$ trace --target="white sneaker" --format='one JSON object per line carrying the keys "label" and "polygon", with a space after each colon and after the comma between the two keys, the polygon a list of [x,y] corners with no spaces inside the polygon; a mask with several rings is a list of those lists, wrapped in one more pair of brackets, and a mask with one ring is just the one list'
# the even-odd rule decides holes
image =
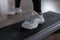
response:
{"label": "white sneaker", "polygon": [[8,10],[8,15],[14,15],[16,12],[16,8],[15,8]]}
{"label": "white sneaker", "polygon": [[23,12],[21,6],[20,8],[16,8],[16,13],[22,13]]}
{"label": "white sneaker", "polygon": [[44,15],[39,15],[35,12],[31,12],[34,13],[34,16],[31,16],[28,20],[24,20],[26,21],[22,24],[22,27],[28,29],[32,29],[37,28],[39,23],[41,24],[45,22],[45,20],[43,16]]}
{"label": "white sneaker", "polygon": [[19,8],[14,8],[9,10],[8,13],[9,15],[13,15],[17,13],[21,13],[22,11],[21,7]]}

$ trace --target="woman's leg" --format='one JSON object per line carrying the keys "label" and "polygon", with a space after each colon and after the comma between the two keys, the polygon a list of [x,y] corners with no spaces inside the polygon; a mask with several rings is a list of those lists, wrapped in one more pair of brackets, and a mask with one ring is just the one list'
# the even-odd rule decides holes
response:
{"label": "woman's leg", "polygon": [[33,29],[38,27],[38,24],[40,24],[44,23],[45,20],[41,12],[41,0],[32,0],[33,4],[33,10],[35,11],[31,12],[35,14],[38,13],[40,15],[33,15],[22,24],[22,27],[28,29]]}
{"label": "woman's leg", "polygon": [[9,13],[10,11],[9,15],[14,15],[16,13],[21,13],[22,11],[22,10],[20,6],[21,0],[15,0],[15,7],[10,10]]}
{"label": "woman's leg", "polygon": [[38,14],[42,14],[40,13],[41,11],[41,0],[32,0],[33,4],[33,8],[35,12],[36,11]]}
{"label": "woman's leg", "polygon": [[15,0],[15,3],[16,13],[20,13],[23,12],[20,5],[21,4],[21,0]]}
{"label": "woman's leg", "polygon": [[20,8],[20,6],[21,0],[15,0],[15,6],[16,8]]}

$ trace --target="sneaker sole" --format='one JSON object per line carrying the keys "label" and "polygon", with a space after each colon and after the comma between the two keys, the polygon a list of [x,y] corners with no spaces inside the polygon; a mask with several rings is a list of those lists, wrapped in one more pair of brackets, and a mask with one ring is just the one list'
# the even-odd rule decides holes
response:
{"label": "sneaker sole", "polygon": [[31,30],[34,29],[38,27],[38,25],[39,24],[43,24],[45,21],[42,22],[37,24],[37,25],[35,25],[31,27],[25,26],[27,25],[22,25],[22,29],[23,28]]}
{"label": "sneaker sole", "polygon": [[22,25],[22,29],[23,28],[31,30],[37,28],[38,25],[32,26],[34,27],[29,27],[25,25]]}

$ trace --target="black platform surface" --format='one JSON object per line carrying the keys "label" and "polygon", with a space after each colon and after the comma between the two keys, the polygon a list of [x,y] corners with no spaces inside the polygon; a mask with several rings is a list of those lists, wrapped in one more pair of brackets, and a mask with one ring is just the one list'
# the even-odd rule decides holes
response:
{"label": "black platform surface", "polygon": [[48,12],[44,14],[45,20],[46,20],[44,24],[39,24],[37,28],[32,30],[29,30],[21,28],[21,25],[23,22],[24,21],[16,23],[5,27],[0,29],[0,40],[23,40],[28,37],[29,37],[38,32],[44,29],[44,28],[48,28],[46,27],[50,26],[55,23],[59,21],[60,19],[60,14],[59,14],[52,12]]}

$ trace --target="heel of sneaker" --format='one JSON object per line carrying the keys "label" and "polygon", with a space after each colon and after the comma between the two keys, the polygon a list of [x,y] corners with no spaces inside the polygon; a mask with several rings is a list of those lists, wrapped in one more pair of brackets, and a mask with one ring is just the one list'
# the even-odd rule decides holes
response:
{"label": "heel of sneaker", "polygon": [[42,24],[47,20],[43,20],[45,21],[40,22],[40,24]]}

